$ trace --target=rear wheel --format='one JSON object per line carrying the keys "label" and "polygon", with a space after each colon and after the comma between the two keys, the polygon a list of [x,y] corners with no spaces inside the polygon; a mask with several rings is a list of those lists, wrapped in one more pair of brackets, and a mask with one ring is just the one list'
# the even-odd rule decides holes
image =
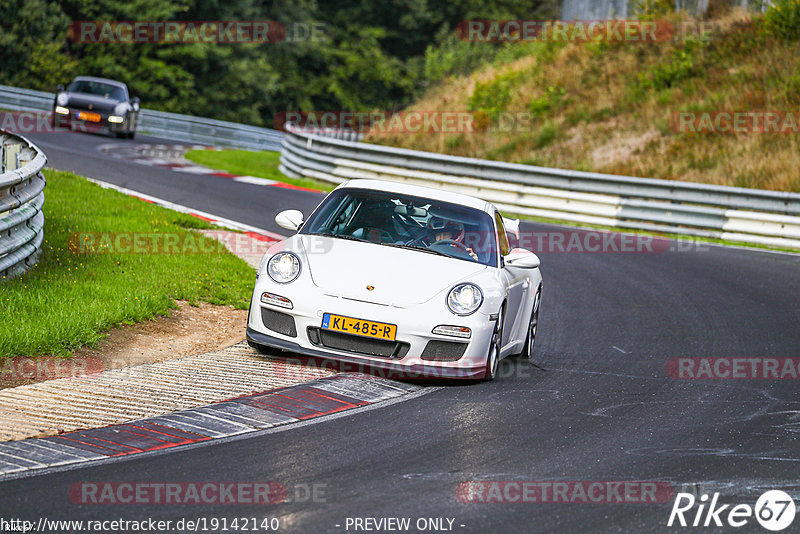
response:
{"label": "rear wheel", "polygon": [[536,293],[528,329],[526,340],[522,351],[519,357],[533,361],[533,350],[538,326],[539,314],[541,299],[542,287],[540,284]]}
{"label": "rear wheel", "polygon": [[484,377],[484,381],[491,381],[495,379],[497,374],[497,370],[499,365],[500,353],[502,346],[502,335],[504,319],[504,308],[501,306],[492,336],[488,351]]}

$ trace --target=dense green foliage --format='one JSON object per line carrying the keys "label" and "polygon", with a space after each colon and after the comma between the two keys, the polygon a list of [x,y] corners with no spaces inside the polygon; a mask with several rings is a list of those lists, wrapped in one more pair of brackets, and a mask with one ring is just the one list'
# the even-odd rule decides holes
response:
{"label": "dense green foliage", "polygon": [[[502,47],[459,40],[455,30],[459,22],[470,19],[537,18],[554,16],[559,0],[459,0],[447,3],[424,0],[394,0],[388,3],[341,0],[336,2],[239,0],[235,2],[212,0],[64,0],[58,3],[45,0],[4,0],[0,7],[0,83],[51,91],[75,75],[85,74],[109,77],[127,82],[134,94],[140,96],[144,107],[270,126],[277,112],[295,110],[365,110],[401,108],[445,76],[468,73],[493,56]],[[68,27],[75,21],[276,21],[282,23],[290,36],[299,23],[304,29],[318,24],[317,38],[302,41],[255,44],[195,43],[81,43],[68,37]]]}
{"label": "dense green foliage", "polygon": [[767,12],[765,16],[765,24],[768,30],[774,35],[787,39],[800,39],[800,0],[775,0],[771,8]]}

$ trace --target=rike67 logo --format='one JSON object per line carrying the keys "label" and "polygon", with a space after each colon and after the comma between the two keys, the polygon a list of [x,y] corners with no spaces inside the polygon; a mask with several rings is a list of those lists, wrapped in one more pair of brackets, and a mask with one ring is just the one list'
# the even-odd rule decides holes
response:
{"label": "rike67 logo", "polygon": [[748,504],[718,504],[719,493],[714,493],[710,501],[707,494],[701,495],[698,501],[691,493],[678,493],[671,511],[667,526],[698,527],[732,527],[736,528],[744,526],[751,522],[754,517],[763,528],[772,531],[781,531],[789,527],[795,518],[796,510],[794,501],[786,492],[779,490],[769,490],[760,496],[753,507]]}

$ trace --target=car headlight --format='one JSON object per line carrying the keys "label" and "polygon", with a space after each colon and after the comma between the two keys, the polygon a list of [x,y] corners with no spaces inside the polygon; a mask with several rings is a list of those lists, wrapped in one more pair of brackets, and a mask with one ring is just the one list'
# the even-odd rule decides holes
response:
{"label": "car headlight", "polygon": [[278,283],[289,283],[296,279],[300,272],[301,263],[299,259],[295,254],[288,252],[282,252],[274,255],[270,259],[267,264],[267,272],[272,279]]}
{"label": "car headlight", "polygon": [[66,106],[68,102],[68,95],[65,93],[58,93],[56,101],[58,106]]}
{"label": "car headlight", "polygon": [[461,316],[465,316],[470,315],[476,311],[481,305],[483,301],[483,297],[482,292],[478,286],[470,283],[456,285],[449,293],[447,299],[447,304],[450,310],[455,314]]}

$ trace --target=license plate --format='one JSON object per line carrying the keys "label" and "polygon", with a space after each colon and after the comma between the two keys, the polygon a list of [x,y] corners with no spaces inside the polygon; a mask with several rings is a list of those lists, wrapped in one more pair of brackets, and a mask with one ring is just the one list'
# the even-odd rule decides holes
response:
{"label": "license plate", "polygon": [[97,113],[89,112],[82,112],[84,111],[78,113],[78,119],[87,121],[92,122],[101,122],[101,115]]}
{"label": "license plate", "polygon": [[334,331],[384,340],[394,341],[398,326],[366,320],[347,317],[327,313],[323,315],[322,328]]}

